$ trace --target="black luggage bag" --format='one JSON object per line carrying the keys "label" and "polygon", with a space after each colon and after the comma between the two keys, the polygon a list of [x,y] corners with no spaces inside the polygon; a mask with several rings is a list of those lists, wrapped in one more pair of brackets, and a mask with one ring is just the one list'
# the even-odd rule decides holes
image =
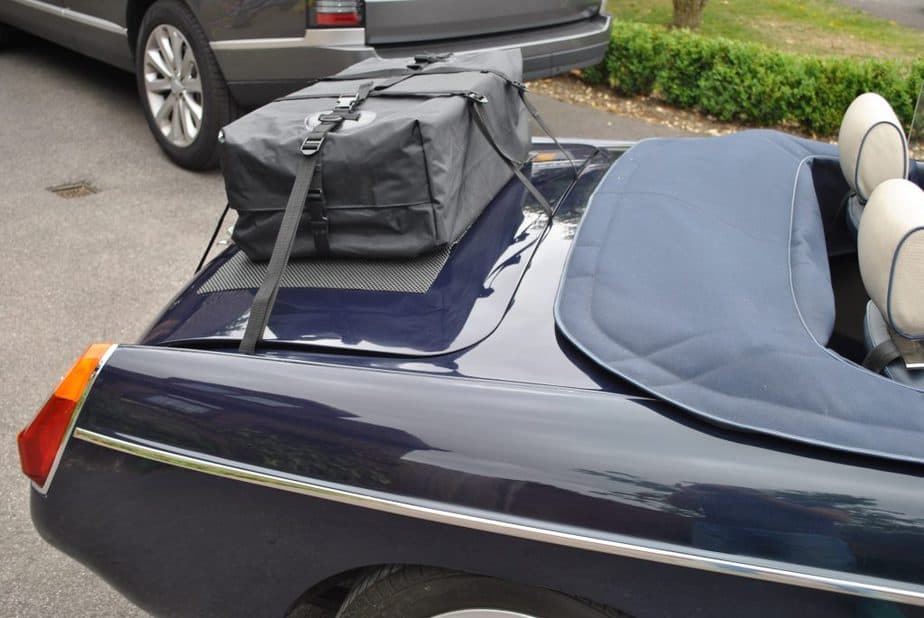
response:
{"label": "black luggage bag", "polygon": [[370,59],[254,111],[222,129],[222,165],[230,207],[239,213],[232,237],[252,261],[269,260],[264,280],[255,297],[240,351],[252,354],[264,331],[289,257],[410,258],[456,242],[514,174],[551,217],[552,208],[521,170],[531,148],[527,113],[549,132],[523,94],[522,59],[518,49],[462,55],[422,56],[402,60]]}
{"label": "black luggage bag", "polygon": [[373,58],[262,107],[223,128],[222,165],[230,207],[239,212],[233,238],[252,260],[269,260],[301,163],[310,158],[314,164],[308,192],[292,246],[291,257],[321,256],[407,258],[456,242],[513,174],[513,164],[518,167],[527,158],[530,144],[527,111],[521,99],[522,60],[518,49],[463,55],[432,56],[398,60]]}

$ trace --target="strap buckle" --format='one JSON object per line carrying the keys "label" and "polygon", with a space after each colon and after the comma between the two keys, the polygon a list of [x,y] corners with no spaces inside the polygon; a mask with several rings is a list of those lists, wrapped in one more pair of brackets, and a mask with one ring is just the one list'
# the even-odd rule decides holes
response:
{"label": "strap buckle", "polygon": [[468,91],[465,96],[471,100],[475,102],[480,104],[484,104],[488,103],[488,99],[483,95],[479,93],[472,91]]}
{"label": "strap buckle", "polygon": [[318,153],[325,140],[323,136],[319,138],[308,136],[303,142],[300,148],[302,154],[309,157]]}
{"label": "strap buckle", "polygon": [[357,95],[343,95],[338,98],[337,104],[334,106],[334,111],[343,111],[352,112],[356,104],[357,99]]}
{"label": "strap buckle", "polygon": [[327,113],[323,113],[318,116],[318,122],[324,124],[331,124],[335,127],[346,119],[344,114],[338,112],[336,110]]}

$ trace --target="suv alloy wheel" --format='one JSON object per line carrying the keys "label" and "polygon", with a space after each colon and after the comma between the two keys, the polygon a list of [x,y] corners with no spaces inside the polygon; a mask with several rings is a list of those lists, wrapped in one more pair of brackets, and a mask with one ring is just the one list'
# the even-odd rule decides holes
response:
{"label": "suv alloy wheel", "polygon": [[218,131],[236,115],[234,104],[201,26],[188,8],[177,0],[160,0],[150,7],[142,21],[136,46],[135,62],[138,90],[149,126],[162,149],[177,164],[187,169],[198,170],[215,168],[218,162]]}

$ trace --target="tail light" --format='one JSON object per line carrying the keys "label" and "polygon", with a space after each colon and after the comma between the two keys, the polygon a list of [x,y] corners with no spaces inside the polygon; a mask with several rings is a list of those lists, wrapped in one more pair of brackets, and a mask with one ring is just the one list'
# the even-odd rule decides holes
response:
{"label": "tail light", "polygon": [[104,356],[112,346],[108,344],[92,344],[71,368],[29,426],[19,433],[17,439],[22,471],[39,487],[44,487],[75,418],[75,412]]}
{"label": "tail light", "polygon": [[363,25],[363,0],[315,0],[309,4],[309,27],[357,27]]}

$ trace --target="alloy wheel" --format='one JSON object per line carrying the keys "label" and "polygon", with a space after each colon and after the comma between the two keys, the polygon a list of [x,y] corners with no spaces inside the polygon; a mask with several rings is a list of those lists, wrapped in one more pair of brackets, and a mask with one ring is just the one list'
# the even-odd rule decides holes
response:
{"label": "alloy wheel", "polygon": [[198,64],[189,42],[180,30],[168,24],[156,26],[151,32],[144,48],[143,70],[144,83],[148,106],[157,128],[171,145],[187,148],[197,137],[202,127],[203,111],[203,93]]}

